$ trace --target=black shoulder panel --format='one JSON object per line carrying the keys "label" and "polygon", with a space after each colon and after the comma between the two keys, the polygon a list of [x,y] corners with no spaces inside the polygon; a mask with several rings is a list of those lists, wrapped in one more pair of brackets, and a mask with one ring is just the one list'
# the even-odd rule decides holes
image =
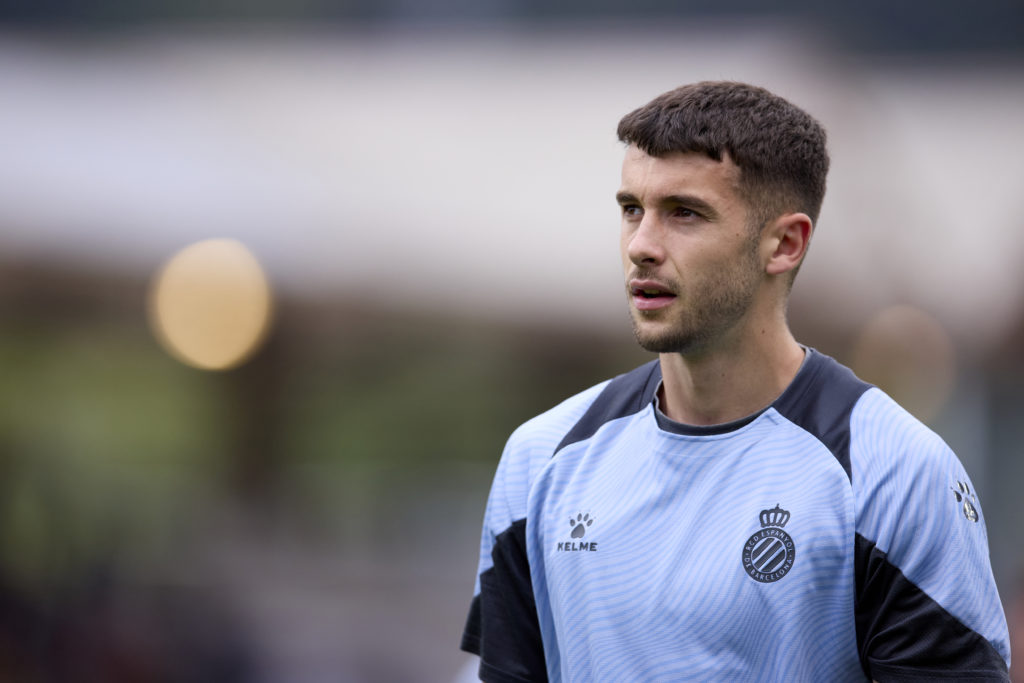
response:
{"label": "black shoulder panel", "polygon": [[554,452],[556,454],[565,447],[593,436],[602,425],[612,420],[634,414],[642,410],[653,400],[654,394],[661,379],[660,363],[657,359],[615,378],[609,383],[581,418],[565,436]]}
{"label": "black shoulder panel", "polygon": [[877,681],[946,681],[1009,682],[1009,677],[1005,662],[989,641],[963,624],[902,574],[872,542],[857,533],[855,553],[856,593],[855,617],[859,653],[863,669]]}
{"label": "black shoulder panel", "polygon": [[547,672],[527,556],[525,536],[526,520],[521,518],[497,536],[492,551],[493,566],[480,575],[480,594],[473,599],[460,648],[480,656],[479,678],[489,683],[547,682]]}
{"label": "black shoulder panel", "polygon": [[848,477],[852,481],[849,449],[850,445],[850,416],[857,401],[872,386],[857,378],[852,372],[829,357],[812,349],[808,349],[806,362],[790,385],[773,405],[779,413],[819,439],[832,453],[842,466]]}

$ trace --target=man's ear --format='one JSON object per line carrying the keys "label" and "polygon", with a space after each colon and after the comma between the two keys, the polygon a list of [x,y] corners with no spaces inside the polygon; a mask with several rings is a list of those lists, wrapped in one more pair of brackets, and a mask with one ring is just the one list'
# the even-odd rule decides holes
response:
{"label": "man's ear", "polygon": [[805,213],[791,213],[780,216],[766,227],[763,242],[767,251],[766,272],[771,275],[778,275],[791,271],[800,265],[808,248],[813,230],[813,222]]}

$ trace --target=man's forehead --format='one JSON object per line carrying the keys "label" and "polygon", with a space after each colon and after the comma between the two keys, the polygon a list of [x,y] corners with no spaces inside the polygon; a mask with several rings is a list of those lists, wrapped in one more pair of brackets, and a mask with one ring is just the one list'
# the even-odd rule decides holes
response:
{"label": "man's forehead", "polygon": [[716,160],[700,152],[672,152],[659,156],[651,156],[635,145],[630,145],[626,150],[622,168],[622,180],[623,190],[646,188],[652,190],[674,192],[673,186],[681,185],[706,184],[723,190],[728,189],[736,192],[739,186],[740,170],[725,152],[721,160]]}

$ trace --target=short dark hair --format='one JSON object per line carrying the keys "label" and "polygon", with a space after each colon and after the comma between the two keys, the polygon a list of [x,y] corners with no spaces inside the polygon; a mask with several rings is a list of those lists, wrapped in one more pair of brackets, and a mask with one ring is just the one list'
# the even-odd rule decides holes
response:
{"label": "short dark hair", "polygon": [[804,111],[782,98],[762,88],[742,83],[705,81],[680,87],[665,93],[622,118],[617,130],[620,141],[635,145],[650,156],[659,157],[675,152],[698,152],[720,161],[726,152],[740,170],[739,192],[748,204],[758,228],[785,212],[803,211],[816,223],[824,196],[829,160],[826,148],[826,134],[821,124]]}

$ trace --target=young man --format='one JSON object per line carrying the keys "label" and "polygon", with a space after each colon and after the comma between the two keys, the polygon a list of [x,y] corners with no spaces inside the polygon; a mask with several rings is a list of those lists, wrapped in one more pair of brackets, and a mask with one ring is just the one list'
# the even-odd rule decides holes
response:
{"label": "young man", "polygon": [[621,245],[627,298],[637,341],[659,359],[579,394],[522,426],[513,434],[500,461],[486,510],[477,587],[461,646],[480,655],[483,681],[863,681],[1008,680],[1009,650],[1006,625],[989,564],[984,518],[967,474],[946,444],[878,389],[861,382],[847,368],[794,340],[786,321],[787,297],[810,240],[822,201],[828,164],[823,128],[808,114],[763,89],[736,83],[704,82],[669,91],[621,120],[617,134],[627,145],[618,200],[622,215]]}

